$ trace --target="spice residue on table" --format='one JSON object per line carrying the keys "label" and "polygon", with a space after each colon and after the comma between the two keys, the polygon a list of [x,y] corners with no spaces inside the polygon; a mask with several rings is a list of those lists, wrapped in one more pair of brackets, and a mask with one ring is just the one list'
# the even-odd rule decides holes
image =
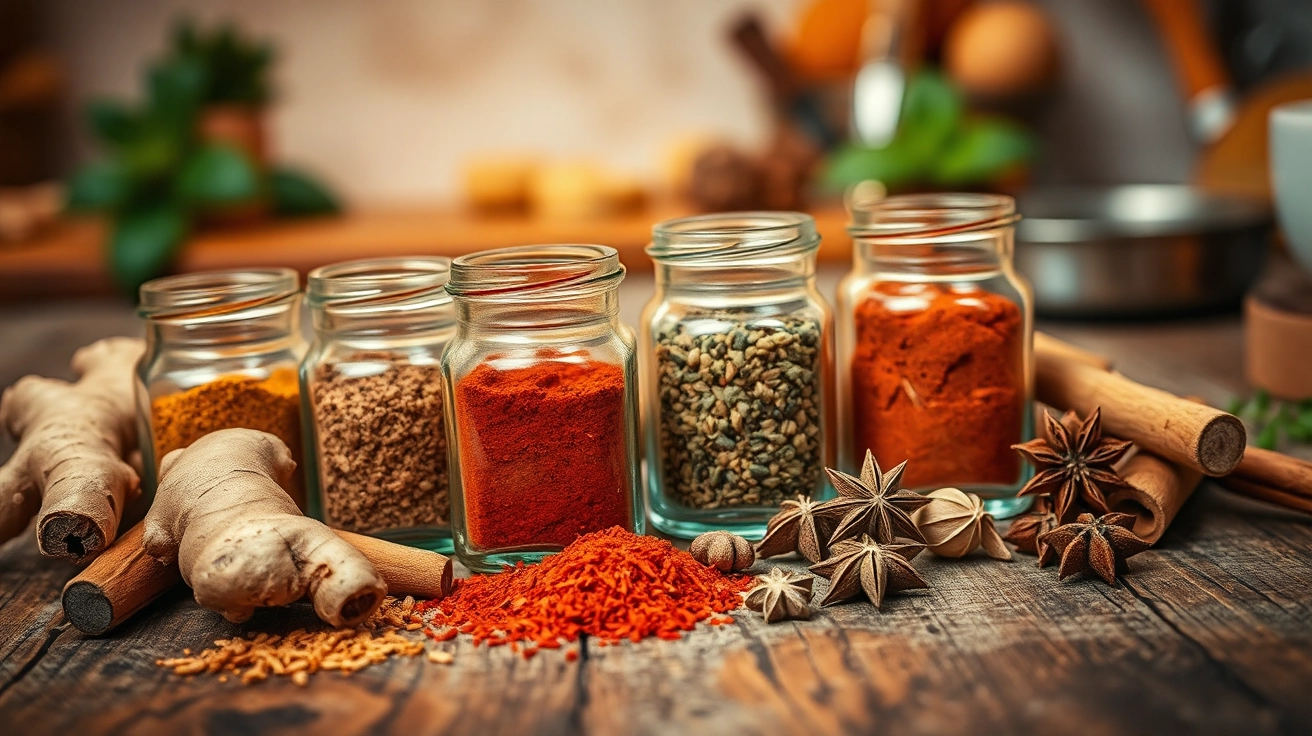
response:
{"label": "spice residue on table", "polygon": [[883,282],[874,287],[855,311],[856,343],[851,368],[856,457],[869,449],[884,463],[908,459],[904,483],[911,488],[958,484],[1013,484],[1020,478],[1020,459],[1010,446],[1021,441],[1026,397],[1024,317],[1019,306],[1006,298],[972,286]]}
{"label": "spice residue on table", "polygon": [[546,359],[525,367],[501,369],[484,362],[458,381],[455,391],[464,510],[470,543],[481,550],[527,547],[563,547],[582,534],[616,526],[633,528],[629,450],[625,426],[625,384],[622,366],[593,360],[579,362]]}
{"label": "spice residue on table", "polygon": [[463,633],[473,636],[475,642],[492,646],[508,644],[530,657],[540,648],[556,648],[585,634],[597,637],[602,645],[626,639],[637,641],[649,636],[675,640],[702,620],[714,625],[733,622],[725,613],[742,605],[741,593],[753,585],[752,576],[725,575],[696,561],[689,553],[674,548],[668,541],[613,528],[580,537],[564,550],[531,567],[522,565],[496,574],[475,576],[459,582],[450,597],[420,605],[432,612],[430,636],[442,642]]}

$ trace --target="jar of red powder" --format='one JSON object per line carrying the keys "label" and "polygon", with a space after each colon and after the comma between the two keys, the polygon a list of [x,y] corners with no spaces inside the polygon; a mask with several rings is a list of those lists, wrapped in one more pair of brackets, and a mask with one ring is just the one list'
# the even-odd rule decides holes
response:
{"label": "jar of red powder", "polygon": [[953,486],[981,495],[989,512],[1004,517],[1023,511],[1029,500],[1014,498],[1030,472],[1010,446],[1032,437],[1032,311],[1030,286],[1013,270],[1014,227],[1018,217],[1011,197],[983,194],[925,194],[851,202],[854,269],[839,286],[840,423],[842,428],[839,463],[843,470],[855,473],[868,449],[885,469],[908,460],[903,484],[918,491]]}
{"label": "jar of red powder", "polygon": [[832,403],[832,311],[816,287],[816,254],[821,240],[809,215],[787,212],[745,212],[704,215],[670,220],[656,225],[648,252],[656,263],[656,292],[646,307],[642,323],[643,388],[648,460],[648,503],[653,525],[669,535],[691,538],[709,530],[724,529],[759,538],[783,501],[803,496],[819,499],[825,488],[823,468],[832,461],[826,428]]}
{"label": "jar of red powder", "polygon": [[308,274],[307,293],[315,337],[300,369],[305,422],[310,513],[331,526],[442,552],[450,552],[448,458],[440,355],[455,332],[455,308],[445,287],[450,275],[450,259],[439,257],[406,257],[358,260],[321,267]]}
{"label": "jar of red powder", "polygon": [[507,564],[537,561],[584,534],[616,526],[642,533],[644,523],[638,484],[639,461],[635,377],[635,336],[619,319],[618,287],[626,272],[613,248],[591,245],[541,245],[492,250],[455,259],[448,288],[456,305],[457,331],[441,362],[447,387],[447,423],[451,462],[452,528],[456,555],[474,571],[495,571]]}

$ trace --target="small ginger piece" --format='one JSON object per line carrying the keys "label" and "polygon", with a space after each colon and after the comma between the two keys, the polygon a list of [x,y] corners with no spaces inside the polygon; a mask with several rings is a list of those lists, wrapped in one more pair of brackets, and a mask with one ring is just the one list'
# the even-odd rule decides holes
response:
{"label": "small ginger piece", "polygon": [[19,443],[10,461],[0,468],[0,544],[23,532],[33,515],[38,515],[37,532],[39,550],[44,555],[79,562],[95,556],[114,540],[126,504],[140,493],[138,472],[124,459],[137,448],[137,438],[134,396],[134,368],[143,351],[143,342],[129,338],[107,338],[77,350],[70,364],[80,379],[76,383],[28,375],[6,390],[0,400],[0,422]]}
{"label": "small ginger piece", "polygon": [[335,626],[353,626],[367,620],[381,604],[387,591],[385,582],[366,557],[319,521],[304,517],[285,490],[296,466],[286,445],[272,434],[246,429],[226,429],[206,435],[187,448],[171,452],[162,460],[156,497],[144,523],[143,549],[166,564],[176,559],[184,581],[193,589],[197,603],[236,623],[249,619],[257,606],[285,606],[308,595],[319,618]]}

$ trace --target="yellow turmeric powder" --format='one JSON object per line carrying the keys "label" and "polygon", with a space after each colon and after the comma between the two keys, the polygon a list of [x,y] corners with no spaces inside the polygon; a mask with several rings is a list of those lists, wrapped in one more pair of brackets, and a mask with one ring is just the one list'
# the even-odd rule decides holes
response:
{"label": "yellow turmeric powder", "polygon": [[156,464],[171,450],[187,447],[205,435],[222,429],[239,428],[259,430],[275,435],[290,448],[297,463],[294,481],[296,488],[288,491],[303,508],[303,493],[300,482],[301,450],[301,432],[299,386],[296,370],[282,367],[263,380],[240,375],[224,376],[181,392],[161,396],[153,400],[151,410]]}

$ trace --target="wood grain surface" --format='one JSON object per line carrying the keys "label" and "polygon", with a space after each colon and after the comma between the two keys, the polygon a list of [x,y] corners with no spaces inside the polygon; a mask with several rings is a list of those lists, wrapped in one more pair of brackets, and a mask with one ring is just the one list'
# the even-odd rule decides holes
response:
{"label": "wood grain surface", "polygon": [[[1117,588],[1078,578],[1058,584],[1054,568],[1038,570],[1029,556],[1008,564],[980,557],[954,562],[923,555],[914,562],[933,588],[890,596],[881,614],[865,603],[842,604],[817,613],[812,621],[764,625],[756,614],[739,611],[734,625],[700,628],[676,643],[654,640],[600,648],[585,640],[577,663],[546,649],[528,662],[509,651],[454,643],[455,664],[442,667],[421,657],[391,661],[348,677],[321,672],[303,689],[283,679],[248,687],[207,677],[180,679],[153,662],[240,632],[284,632],[315,621],[308,606],[262,611],[240,627],[196,606],[184,587],[173,590],[104,638],[80,635],[61,616],[58,593],[76,568],[38,557],[30,532],[0,548],[0,729],[6,733],[149,734],[565,734],[777,734],[781,733],[1034,734],[1297,734],[1312,730],[1312,527],[1309,518],[1272,509],[1206,486],[1189,502],[1157,547],[1130,560],[1132,572]],[[1046,327],[1062,337],[1115,359],[1119,369],[1136,379],[1217,402],[1239,387],[1237,321],[1165,325]],[[110,317],[86,314],[86,328],[69,312],[0,313],[0,338],[23,344],[34,325],[54,335],[48,351],[98,336]],[[0,355],[0,377],[62,363],[38,347],[33,353]]]}

